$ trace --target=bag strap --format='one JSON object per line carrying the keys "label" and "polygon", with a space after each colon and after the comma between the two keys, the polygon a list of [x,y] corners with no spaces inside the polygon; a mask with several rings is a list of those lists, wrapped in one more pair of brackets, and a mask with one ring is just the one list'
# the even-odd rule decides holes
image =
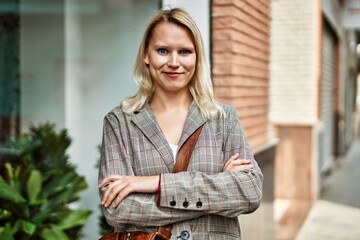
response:
{"label": "bag strap", "polygon": [[179,150],[176,158],[176,162],[173,171],[173,173],[177,173],[179,172],[186,171],[192,154],[192,152],[195,146],[199,136],[203,127],[203,125],[202,125],[190,136]]}
{"label": "bag strap", "polygon": [[[196,143],[203,127],[203,125],[201,125],[185,142],[179,150],[176,158],[176,162],[173,171],[173,173],[177,173],[179,172],[186,171],[194,148],[195,148]],[[168,224],[170,225],[162,226],[158,227],[157,234],[164,239],[170,239],[172,230],[173,224]]]}

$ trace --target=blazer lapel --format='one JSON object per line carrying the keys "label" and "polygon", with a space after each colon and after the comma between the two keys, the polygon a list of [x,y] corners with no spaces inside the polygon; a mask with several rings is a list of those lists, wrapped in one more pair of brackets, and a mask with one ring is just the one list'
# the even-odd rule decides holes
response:
{"label": "blazer lapel", "polygon": [[[142,110],[132,115],[131,120],[142,132],[146,137],[154,146],[162,157],[166,165],[171,173],[174,166],[174,162],[171,149],[159,125],[158,124],[149,104],[147,103]],[[194,132],[202,125],[207,121],[201,114],[200,110],[194,101],[192,101],[189,111],[188,116],[185,122],[182,134],[178,145],[179,149],[190,136]]]}
{"label": "blazer lapel", "polygon": [[146,137],[154,146],[157,150],[161,156],[170,172],[171,172],[174,166],[174,162],[171,149],[163,133],[158,124],[149,104],[147,103],[140,111],[132,115],[131,120],[142,132]]}
{"label": "blazer lapel", "polygon": [[188,116],[184,125],[184,126],[181,138],[180,139],[179,146],[178,146],[180,150],[181,147],[188,138],[202,125],[207,121],[202,115],[199,108],[196,104],[195,101],[192,101],[189,111]]}

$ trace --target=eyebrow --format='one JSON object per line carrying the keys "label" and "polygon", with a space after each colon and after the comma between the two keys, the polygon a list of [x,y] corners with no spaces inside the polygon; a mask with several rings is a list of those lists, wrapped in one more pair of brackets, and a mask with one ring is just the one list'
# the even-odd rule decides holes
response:
{"label": "eyebrow", "polygon": [[[157,48],[167,48],[171,47],[169,45],[161,44],[155,44],[154,47]],[[195,47],[191,45],[183,45],[185,46],[181,46],[180,49],[195,49]]]}

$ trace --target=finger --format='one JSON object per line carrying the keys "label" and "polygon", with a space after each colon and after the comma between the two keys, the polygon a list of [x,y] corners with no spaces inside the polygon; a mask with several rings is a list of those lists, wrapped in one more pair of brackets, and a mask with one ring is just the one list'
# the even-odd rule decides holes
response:
{"label": "finger", "polygon": [[110,185],[109,186],[107,190],[105,192],[102,200],[102,204],[106,207],[110,206],[113,201],[119,194],[123,189],[125,187],[123,183],[119,181],[117,181]]}
{"label": "finger", "polygon": [[232,167],[231,163],[227,163],[229,164],[226,164],[223,171],[229,171]]}
{"label": "finger", "polygon": [[247,159],[237,159],[233,161],[232,160],[232,164],[233,166],[244,165],[251,164],[251,161]]}
{"label": "finger", "polygon": [[110,175],[108,176],[102,180],[98,186],[100,188],[101,188],[106,185],[110,183],[120,179],[121,177],[121,175]]}
{"label": "finger", "polygon": [[237,167],[241,166],[244,166],[252,164],[251,163],[251,161],[247,159],[238,159],[231,161],[224,169],[224,171],[237,171],[240,169]]}
{"label": "finger", "polygon": [[237,172],[246,170],[251,169],[255,168],[254,167],[251,163],[250,165],[242,165],[236,166],[228,170],[230,172]]}
{"label": "finger", "polygon": [[108,184],[106,189],[103,193],[101,201],[102,206],[103,204],[105,207],[108,201],[109,196],[111,193],[113,186],[114,188],[113,184]]}
{"label": "finger", "polygon": [[248,164],[252,162],[251,161],[244,159],[231,159],[233,160],[229,160],[229,163],[228,161],[224,168],[224,171],[227,171],[235,166],[244,164]]}
{"label": "finger", "polygon": [[238,158],[239,154],[240,153],[235,153],[237,154],[232,155],[225,164],[224,169],[227,168],[228,165],[232,163],[232,161],[236,160]]}
{"label": "finger", "polygon": [[107,193],[104,206],[107,207],[113,204],[114,207],[117,207],[123,199],[131,193],[131,188],[130,184],[133,177],[127,177],[121,176],[121,179],[117,181],[110,185],[109,191],[107,191]]}
{"label": "finger", "polygon": [[224,171],[228,171],[234,168],[235,166],[233,162],[232,160],[232,162],[228,164],[224,170]]}
{"label": "finger", "polygon": [[126,186],[122,191],[118,193],[117,197],[115,198],[113,202],[112,207],[116,208],[124,199],[125,197],[129,195],[130,192]]}

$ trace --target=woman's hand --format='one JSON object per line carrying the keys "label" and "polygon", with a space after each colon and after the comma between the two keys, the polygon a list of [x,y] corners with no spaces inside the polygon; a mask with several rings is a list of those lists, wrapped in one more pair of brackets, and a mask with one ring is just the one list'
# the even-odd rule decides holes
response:
{"label": "woman's hand", "polygon": [[102,180],[98,187],[100,188],[107,187],[103,194],[101,203],[104,207],[108,207],[112,204],[113,207],[117,207],[125,197],[134,192],[149,193],[156,193],[158,188],[159,176],[130,176],[114,175],[110,175]]}
{"label": "woman's hand", "polygon": [[244,159],[239,159],[239,153],[237,153],[229,158],[229,159],[225,164],[223,171],[226,172],[226,171],[231,172],[237,172],[242,170],[251,169],[255,167],[252,165],[250,160]]}

